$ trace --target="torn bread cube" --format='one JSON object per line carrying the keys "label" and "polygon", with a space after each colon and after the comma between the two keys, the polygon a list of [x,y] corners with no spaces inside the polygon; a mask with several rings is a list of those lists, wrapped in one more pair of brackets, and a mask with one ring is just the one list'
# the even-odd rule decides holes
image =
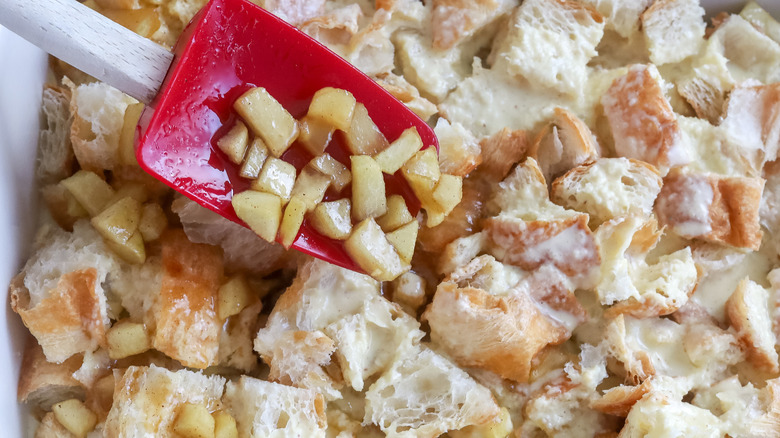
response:
{"label": "torn bread cube", "polygon": [[725,108],[725,116],[721,125],[730,136],[735,139],[740,146],[743,154],[748,156],[760,168],[763,163],[775,161],[780,147],[780,102],[780,84],[775,84],[751,86],[738,85],[730,93]]}
{"label": "torn bread cube", "polygon": [[760,369],[776,374],[780,368],[778,361],[778,354],[775,348],[776,340],[772,327],[773,323],[770,314],[769,294],[763,287],[745,277],[739,284],[734,292],[726,303],[726,310],[729,321],[736,331],[744,347],[748,354],[748,358],[753,365]]}
{"label": "torn bread cube", "polygon": [[480,142],[482,162],[479,168],[485,177],[495,181],[503,180],[515,164],[521,161],[529,150],[530,146],[528,137],[526,131],[522,130],[512,130],[505,128],[488,137],[482,138]]}
{"label": "torn bread cube", "polygon": [[253,340],[256,335],[259,315],[263,307],[262,301],[254,296],[240,312],[226,319],[219,336],[219,342],[218,363],[223,366],[227,366],[249,373],[255,369],[259,360],[253,349]]}
{"label": "torn bread cube", "polygon": [[150,433],[160,436],[174,436],[174,426],[177,415],[182,406],[188,403],[204,405],[210,412],[219,407],[226,380],[220,376],[210,376],[186,370],[172,371],[152,365],[148,367],[131,366],[118,378],[114,400],[105,423],[104,430],[107,436],[133,436],[137,433]]}
{"label": "torn bread cube", "polygon": [[650,60],[658,66],[668,63],[678,62],[697,53],[703,41],[705,26],[703,18],[705,12],[697,0],[662,0],[654,2],[641,16],[642,31],[645,37],[650,54]]}
{"label": "torn bread cube", "polygon": [[707,44],[699,55],[693,58],[691,71],[686,74],[680,79],[676,81],[677,91],[693,108],[697,116],[706,120],[715,125],[719,124],[725,105],[728,92],[734,87],[735,82],[728,69],[728,61],[718,49],[716,44]]}
{"label": "torn bread cube", "polygon": [[70,139],[70,131],[73,118],[69,110],[71,95],[68,89],[50,86],[45,86],[42,95],[42,108],[44,120],[44,127],[40,132],[38,144],[38,160],[36,170],[36,178],[42,185],[56,183],[70,175],[74,158],[74,154]]}
{"label": "torn bread cube", "polygon": [[482,148],[474,135],[459,123],[449,123],[445,118],[439,118],[434,129],[434,131],[439,141],[439,164],[441,172],[464,177],[477,167],[482,161]]}
{"label": "torn bread cube", "polygon": [[[571,94],[575,93],[582,88],[586,81],[588,61],[596,54],[596,47],[603,34],[604,18],[591,6],[576,2],[561,2],[554,0],[533,0],[525,2],[515,10],[510,22],[510,29],[496,48],[496,67],[504,69],[511,74],[522,76],[533,83]],[[557,57],[551,59],[550,53],[557,53]]]}
{"label": "torn bread cube", "polygon": [[372,423],[378,425],[382,431],[391,436],[398,436],[403,433],[410,435],[433,437],[441,434],[448,430],[460,429],[467,426],[485,424],[493,421],[500,414],[500,410],[489,390],[476,382],[467,374],[442,356],[425,347],[420,347],[409,351],[397,358],[392,366],[367,390],[364,423]]}
{"label": "torn bread cube", "polygon": [[[183,231],[176,230],[169,232],[162,237],[162,258],[163,270],[158,302],[155,310],[156,328],[152,343],[152,347],[189,367],[203,369],[215,363],[218,352],[218,335],[222,324],[218,318],[216,306],[223,269],[222,251],[218,247],[190,242]],[[182,311],[182,303],[187,303],[187,311]]]}
{"label": "torn bread cube", "polygon": [[650,377],[640,384],[631,386],[621,385],[611,388],[604,392],[601,397],[591,402],[590,407],[600,412],[615,416],[626,417],[633,406],[639,400],[652,389],[652,383],[654,378]]}
{"label": "torn bread cube", "polygon": [[456,239],[446,245],[439,259],[437,270],[438,273],[446,275],[451,273],[458,268],[467,264],[481,253],[487,250],[489,245],[489,238],[486,232],[483,231]]}
{"label": "torn bread cube", "polygon": [[482,28],[491,24],[506,14],[514,5],[513,1],[503,0],[488,2],[463,2],[456,0],[435,0],[431,14],[433,47],[438,50],[444,50],[451,49],[474,34]]}
{"label": "torn bread cube", "polygon": [[591,225],[597,225],[615,217],[632,213],[648,216],[652,214],[653,204],[663,184],[661,177],[653,166],[638,160],[623,158],[601,158],[595,161],[572,169],[552,184],[551,199],[558,204],[568,208],[589,214]]}
{"label": "torn bread cube", "polygon": [[275,382],[300,388],[314,390],[320,393],[329,400],[339,398],[340,394],[336,388],[336,383],[324,369],[333,362],[332,356],[336,348],[333,340],[320,330],[286,330],[279,334],[274,341],[273,349],[261,355],[270,368],[268,379]]}
{"label": "torn bread cube", "polygon": [[109,275],[118,270],[119,262],[94,229],[85,220],[75,223],[72,234],[56,228],[46,237],[43,244],[30,258],[20,274],[10,284],[11,308],[21,316],[23,322],[42,347],[48,361],[59,363],[78,353],[90,352],[105,344],[105,333],[110,324],[103,285]]}
{"label": "torn bread cube", "polygon": [[267,382],[246,376],[242,376],[236,381],[227,383],[222,400],[227,411],[235,418],[239,436],[252,437],[279,436],[294,436],[318,438],[324,438],[326,426],[325,405],[322,396],[315,391],[291,387],[271,382]]}
{"label": "torn bread cube", "polygon": [[674,111],[664,94],[662,80],[655,66],[635,65],[630,67],[628,73],[614,81],[601,100],[615,143],[615,150],[618,156],[637,159],[647,162],[657,167],[663,176],[672,167],[688,163],[690,160],[681,142],[681,135]]}
{"label": "torn bread cube", "polygon": [[264,87],[254,87],[243,94],[234,102],[234,107],[237,112],[252,130],[253,134],[263,139],[269,150],[274,157],[279,157],[288,149],[299,134],[298,123],[286,110]]}
{"label": "torn bread cube", "polygon": [[670,227],[672,231],[685,238],[702,238],[709,241],[746,249],[758,250],[761,244],[762,233],[759,222],[759,211],[762,193],[765,181],[761,178],[727,177],[709,174],[689,173],[674,170],[664,181],[664,185],[656,200],[655,211],[661,224]]}
{"label": "torn bread cube", "polygon": [[631,38],[639,29],[641,14],[652,4],[654,0],[635,0],[631,1],[621,0],[584,0],[583,3],[590,4],[605,18],[605,29],[613,30],[623,38]]}
{"label": "torn bread cube", "polygon": [[767,385],[760,389],[755,387],[749,382],[743,386],[738,376],[734,375],[715,384],[697,391],[691,403],[697,406],[719,414],[719,418],[723,423],[723,429],[730,436],[751,436],[778,437],[778,414],[780,414],[780,381],[776,378],[765,381]]}
{"label": "torn bread cube", "polygon": [[749,0],[740,12],[740,16],[750,23],[757,29],[775,41],[780,43],[780,23],[754,0]]}
{"label": "torn bread cube", "polygon": [[709,39],[709,43],[717,45],[715,50],[719,50],[728,61],[728,69],[738,84],[751,79],[757,80],[764,84],[770,84],[780,80],[780,45],[762,33],[749,22],[740,16],[732,14],[722,23],[718,27]]}
{"label": "torn bread cube", "polygon": [[73,398],[83,399],[85,395],[85,387],[72,376],[81,367],[81,360],[78,356],[74,356],[59,364],[48,362],[38,342],[28,342],[23,355],[20,370],[20,375],[17,390],[17,396],[20,402],[25,403],[34,408],[49,412],[53,404]]}
{"label": "torn bread cube", "polygon": [[396,58],[403,77],[434,103],[442,101],[447,95],[468,74],[468,64],[463,61],[463,49],[457,47],[447,51],[435,50],[430,37],[417,31],[402,30],[393,34],[393,41],[396,47]]}
{"label": "torn bread cube", "polygon": [[536,159],[542,171],[546,181],[551,182],[571,169],[593,159],[597,158],[599,154],[599,147],[592,133],[585,123],[572,113],[562,108],[555,108],[555,116],[550,124],[546,125],[537,136],[529,151],[529,156]]}

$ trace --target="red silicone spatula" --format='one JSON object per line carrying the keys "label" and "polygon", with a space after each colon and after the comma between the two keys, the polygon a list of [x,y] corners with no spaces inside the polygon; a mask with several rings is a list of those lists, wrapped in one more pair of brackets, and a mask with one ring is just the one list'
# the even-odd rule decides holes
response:
{"label": "red silicone spatula", "polygon": [[[237,97],[253,86],[263,86],[296,118],[305,114],[312,96],[317,90],[328,86],[346,89],[365,105],[371,117],[388,140],[393,141],[407,128],[416,126],[425,146],[439,146],[430,127],[371,79],[319,43],[251,2],[244,0],[211,0],[190,23],[177,43],[173,54],[72,0],[0,0],[0,23],[57,57],[112,85],[149,105],[141,117],[136,136],[138,161],[144,169],[171,187],[213,211],[241,224],[230,203],[233,194],[248,189],[250,182],[238,176],[238,169],[215,147],[217,130],[233,118],[232,104]],[[360,270],[345,252],[341,243],[321,236],[305,223],[292,247],[349,269]],[[388,192],[403,194],[413,215],[419,210],[419,203],[400,176],[386,176]],[[281,158],[301,168],[311,157],[295,145]],[[327,151],[349,166],[346,155],[338,152],[339,144],[332,144]]]}

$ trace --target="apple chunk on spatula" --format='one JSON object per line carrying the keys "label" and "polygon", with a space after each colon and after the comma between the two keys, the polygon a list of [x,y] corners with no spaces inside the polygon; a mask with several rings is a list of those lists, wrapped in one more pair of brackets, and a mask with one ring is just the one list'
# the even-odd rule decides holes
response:
{"label": "apple chunk on spatula", "polygon": [[[249,90],[260,87],[295,119],[305,117],[315,92],[330,87],[347,91],[363,106],[381,133],[390,142],[398,139],[405,130],[415,127],[424,147],[438,147],[436,137],[428,125],[367,76],[319,43],[251,2],[244,0],[211,0],[193,19],[179,39],[172,53],[118,25],[73,0],[3,0],[0,4],[0,23],[57,57],[108,83],[147,104],[136,130],[136,156],[142,168],[184,195],[229,219],[245,225],[237,216],[231,202],[234,195],[250,189],[253,181],[240,175],[240,167],[218,147],[218,142],[239,119],[234,103]],[[343,240],[330,238],[316,231],[307,218],[293,240],[292,247],[345,268],[363,271],[347,253]],[[420,208],[420,202],[399,171],[394,174],[383,174],[387,195],[397,194],[402,196],[413,217]],[[293,165],[298,173],[314,156],[296,140],[278,159]],[[341,131],[336,132],[326,150],[335,159],[350,168],[350,154]],[[348,185],[339,196],[350,197],[351,189]],[[325,197],[326,202],[334,197],[332,187]]]}

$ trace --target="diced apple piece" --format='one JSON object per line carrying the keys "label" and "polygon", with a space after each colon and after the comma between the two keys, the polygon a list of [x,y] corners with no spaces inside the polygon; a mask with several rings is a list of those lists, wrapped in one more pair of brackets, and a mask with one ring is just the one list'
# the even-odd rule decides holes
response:
{"label": "diced apple piece", "polygon": [[396,250],[399,256],[404,263],[410,263],[414,252],[419,226],[417,221],[413,220],[392,232],[387,234],[387,239]]}
{"label": "diced apple piece", "polygon": [[234,104],[234,108],[249,126],[255,135],[262,138],[272,155],[279,157],[286,151],[295,140],[299,133],[298,123],[282,105],[262,87],[257,87],[248,91],[238,98]]}
{"label": "diced apple piece", "polygon": [[320,121],[343,131],[347,131],[350,127],[356,104],[356,99],[350,92],[345,90],[331,87],[325,87],[317,91],[314,95],[306,117]]}
{"label": "diced apple piece", "polygon": [[413,218],[407,207],[405,199],[400,195],[392,195],[387,198],[387,210],[385,214],[377,218],[377,222],[385,232],[390,232],[408,223],[413,220]]}
{"label": "diced apple piece", "polygon": [[61,181],[61,182],[89,214],[90,216],[94,216],[101,212],[111,200],[114,194],[114,189],[99,176],[91,171],[80,170],[73,175]]}
{"label": "diced apple piece", "polygon": [[438,210],[447,215],[459,204],[462,198],[462,177],[448,174],[442,174],[433,192],[433,197],[439,207]]}
{"label": "diced apple piece", "polygon": [[256,179],[259,175],[262,168],[269,154],[268,150],[264,142],[259,138],[255,138],[250,144],[240,170],[240,176],[249,179]]}
{"label": "diced apple piece", "polygon": [[361,221],[369,217],[378,217],[386,213],[387,207],[384,178],[381,170],[376,162],[371,157],[364,155],[355,155],[350,157],[352,165],[353,184],[352,185],[352,215],[355,221]]}
{"label": "diced apple piece", "polygon": [[236,194],[232,199],[232,204],[237,216],[246,223],[255,233],[268,242],[273,242],[275,241],[282,214],[282,201],[280,197],[274,194],[252,191],[251,190]]}
{"label": "diced apple piece", "polygon": [[307,165],[302,170],[300,174],[297,178],[291,194],[292,197],[298,197],[305,202],[307,211],[313,210],[323,199],[331,180],[329,176]]}
{"label": "diced apple piece", "polygon": [[345,242],[345,249],[352,259],[368,274],[379,281],[391,281],[409,269],[409,264],[403,262],[394,248],[388,241],[378,224],[371,218],[367,218],[355,226],[350,236]]}
{"label": "diced apple piece", "polygon": [[404,177],[421,203],[422,207],[428,211],[436,208],[436,202],[433,197],[433,192],[440,177],[439,163],[434,148],[429,148],[418,152],[402,166],[401,170]]}
{"label": "diced apple piece", "polygon": [[325,236],[333,239],[342,240],[346,239],[349,235],[352,229],[351,216],[351,207],[349,199],[341,199],[336,201],[319,203],[310,217],[312,225],[316,231]]}
{"label": "diced apple piece", "polygon": [[139,225],[141,214],[141,204],[136,200],[130,197],[126,197],[107,208],[102,212],[91,220],[92,225],[104,239],[120,244],[126,243],[135,233]]}
{"label": "diced apple piece", "polygon": [[219,319],[223,321],[229,317],[239,313],[250,304],[253,295],[246,278],[242,275],[236,275],[229,279],[226,283],[222,285],[218,291],[218,305],[217,307]]}
{"label": "diced apple piece", "polygon": [[80,218],[90,217],[88,213],[66,188],[61,183],[46,186],[42,188],[41,193],[44,200],[53,219],[62,227],[69,230],[72,229],[74,223]]}
{"label": "diced apple piece", "polygon": [[237,438],[239,437],[236,420],[228,413],[224,411],[219,411],[213,414],[215,422],[215,438]]}
{"label": "diced apple piece", "polygon": [[114,195],[105,207],[107,207],[126,197],[130,197],[136,200],[140,203],[146,202],[149,198],[149,191],[146,185],[136,182],[128,182],[115,189]]}
{"label": "diced apple piece", "polygon": [[134,144],[136,128],[142,112],[144,108],[144,104],[140,103],[135,103],[127,106],[124,115],[123,126],[121,130],[118,145],[119,162],[124,165],[137,166],[138,164],[135,153],[135,148]]}
{"label": "diced apple piece", "polygon": [[151,348],[151,340],[143,324],[133,322],[125,320],[115,323],[107,332],[108,354],[111,359],[120,359],[145,352]]}
{"label": "diced apple piece", "polygon": [[217,141],[217,145],[222,152],[225,153],[229,160],[235,164],[241,164],[247,151],[249,140],[248,130],[245,124],[239,120],[237,120],[232,128]]}
{"label": "diced apple piece", "polygon": [[293,196],[290,201],[286,206],[280,228],[280,236],[281,242],[285,249],[289,249],[297,236],[307,211],[307,201],[297,196]]}
{"label": "diced apple piece", "polygon": [[75,436],[79,438],[85,437],[88,433],[94,429],[97,423],[97,415],[88,408],[79,399],[70,399],[54,404],[52,408],[55,418],[62,426]]}
{"label": "diced apple piece", "polygon": [[388,147],[388,142],[384,136],[371,119],[365,106],[361,103],[357,103],[353,115],[350,126],[345,132],[346,145],[352,155],[374,155],[382,151]]}
{"label": "diced apple piece", "polygon": [[128,263],[135,264],[143,264],[146,258],[145,247],[143,239],[140,233],[136,232],[124,243],[118,243],[110,240],[106,240],[107,245],[119,256]]}
{"label": "diced apple piece", "polygon": [[331,180],[331,185],[338,193],[352,181],[352,176],[350,170],[344,165],[328,154],[323,154],[311,160],[309,164],[315,169],[329,176]]}
{"label": "diced apple piece", "polygon": [[173,426],[173,431],[183,438],[214,438],[215,434],[215,420],[206,407],[202,404],[184,403],[181,407]]}
{"label": "diced apple piece", "polygon": [[305,116],[300,120],[300,134],[298,139],[301,143],[312,155],[317,156],[323,153],[332,139],[333,134],[335,129],[330,125],[324,122]]}
{"label": "diced apple piece", "polygon": [[375,155],[374,158],[377,162],[384,173],[393,174],[397,171],[416,153],[421,150],[423,143],[415,127],[412,127],[405,130],[398,139],[391,143],[389,147]]}
{"label": "diced apple piece", "polygon": [[158,239],[166,228],[168,224],[167,216],[160,205],[156,203],[151,203],[143,205],[140,220],[138,227],[138,231],[141,235],[144,241],[150,242]]}
{"label": "diced apple piece", "polygon": [[269,157],[265,162],[258,178],[252,182],[251,187],[254,190],[269,193],[276,195],[282,199],[283,203],[289,201],[296,177],[296,170],[293,165],[277,158]]}

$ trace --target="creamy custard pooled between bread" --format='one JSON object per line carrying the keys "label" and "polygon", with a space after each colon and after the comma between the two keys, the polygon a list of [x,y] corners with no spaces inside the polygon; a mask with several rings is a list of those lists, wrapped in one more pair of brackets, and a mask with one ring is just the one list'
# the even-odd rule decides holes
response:
{"label": "creamy custard pooled between bread", "polygon": [[[752,0],[738,13],[722,13],[706,20],[698,0],[256,0],[263,7],[312,36],[365,72],[432,126],[441,144],[437,158],[407,135],[396,156],[381,156],[392,140],[364,136],[365,114],[346,92],[333,91],[298,121],[270,103],[257,120],[248,113],[214,139],[215,154],[254,183],[236,208],[269,205],[250,231],[176,194],[141,171],[133,156],[133,133],[143,105],[55,59],[50,82],[42,92],[44,116],[36,174],[44,206],[31,257],[9,286],[10,304],[34,337],[25,351],[17,392],[36,418],[35,437],[544,437],[780,437],[780,258],[780,23]],[[205,0],[87,0],[86,5],[168,48]],[[460,202],[441,211],[424,208],[439,202],[434,191],[422,192],[423,210],[414,218],[403,200],[374,183],[331,200],[325,193],[413,165],[437,177],[417,182],[458,188]],[[373,278],[287,250],[304,220],[333,240],[351,240]],[[299,170],[278,158],[295,138],[314,158]],[[342,162],[323,152],[335,129],[343,132],[352,157]],[[379,237],[395,265],[369,250]],[[268,103],[274,98],[257,88],[248,99]],[[285,121],[278,132],[263,132],[267,120]]]}

